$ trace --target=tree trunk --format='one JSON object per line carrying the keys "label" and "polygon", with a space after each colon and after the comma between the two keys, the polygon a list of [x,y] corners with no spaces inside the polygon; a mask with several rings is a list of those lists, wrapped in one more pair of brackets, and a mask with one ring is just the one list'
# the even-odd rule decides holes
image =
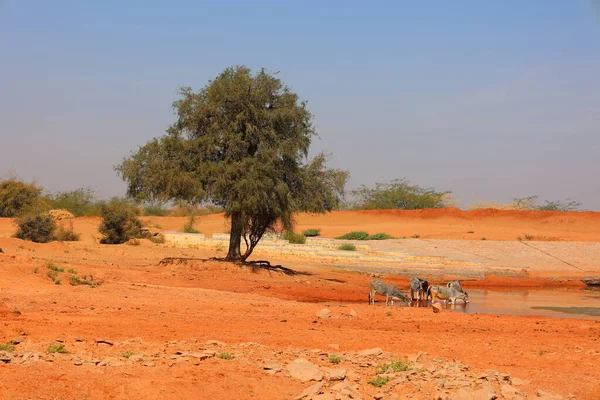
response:
{"label": "tree trunk", "polygon": [[241,243],[241,239],[243,228],[244,223],[242,214],[238,213],[234,213],[231,217],[231,226],[229,248],[226,258],[227,261],[240,261],[242,257],[240,249]]}

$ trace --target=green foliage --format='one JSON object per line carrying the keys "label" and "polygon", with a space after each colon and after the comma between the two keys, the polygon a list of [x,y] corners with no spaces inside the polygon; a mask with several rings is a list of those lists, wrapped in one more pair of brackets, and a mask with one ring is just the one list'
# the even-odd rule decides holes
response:
{"label": "green foliage", "polygon": [[520,236],[516,236],[518,237],[516,238],[518,241],[522,241],[524,239]]}
{"label": "green foliage", "polygon": [[57,228],[54,235],[54,240],[61,241],[77,241],[80,239],[80,235],[74,232],[73,224],[71,220],[70,223],[69,228],[65,228],[62,226],[57,226]]}
{"label": "green foliage", "polygon": [[534,236],[533,235],[525,234],[524,236],[525,240],[529,241],[533,240]]}
{"label": "green foliage", "polygon": [[221,359],[228,360],[233,360],[235,357],[231,354],[227,352],[223,352],[216,355],[216,357]]}
{"label": "green foliage", "polygon": [[336,239],[345,240],[367,240],[369,239],[369,235],[367,232],[363,231],[353,231],[338,237],[336,237]]}
{"label": "green foliage", "polygon": [[546,200],[544,205],[539,205],[537,202],[539,195],[527,196],[529,197],[517,198],[513,199],[514,208],[518,210],[526,210],[549,211],[562,211],[560,212],[578,211],[581,209],[582,203],[575,201],[568,200],[560,201],[550,201]]}
{"label": "green foliage", "polygon": [[195,234],[202,233],[193,227],[194,225],[194,217],[192,214],[189,219],[188,223],[185,224],[183,228],[183,232],[187,233],[191,233]]}
{"label": "green foliage", "polygon": [[125,352],[121,354],[121,356],[128,359],[136,353],[130,349]]}
{"label": "green foliage", "polygon": [[305,244],[306,242],[306,238],[304,234],[294,233],[296,232],[290,231],[286,231],[283,236],[283,240],[287,240],[292,244]]}
{"label": "green foliage", "polygon": [[0,182],[0,217],[7,217],[11,218],[21,216],[27,213],[43,208],[44,200],[41,195],[43,189],[31,183],[26,183],[16,178],[12,178]]}
{"label": "green foliage", "polygon": [[416,185],[411,185],[405,178],[393,180],[389,183],[376,183],[374,190],[363,185],[360,189],[352,191],[352,195],[357,199],[353,208],[358,209],[370,210],[377,209],[395,209],[412,210],[430,208],[441,208],[447,205],[445,201],[451,193],[451,191],[439,192],[431,188],[422,188]]}
{"label": "green foliage", "polygon": [[150,204],[142,208],[142,215],[147,216],[166,216],[169,214],[170,210],[159,203],[153,203],[155,204]]}
{"label": "green foliage", "polygon": [[67,272],[73,274],[77,274],[77,272],[74,268],[70,268]]}
{"label": "green foliage", "polygon": [[89,187],[85,187],[67,192],[59,192],[49,197],[49,204],[52,209],[62,209],[67,210],[72,213],[75,217],[86,216],[96,216],[100,215],[101,204],[96,199],[94,191]]}
{"label": "green foliage", "polygon": [[125,242],[132,238],[136,238],[141,236],[141,229],[142,225],[138,217],[138,211],[134,204],[130,202],[118,199],[112,199],[109,203],[102,206],[101,213],[103,220],[98,230],[104,235],[100,242],[104,244],[120,244]]}
{"label": "green foliage", "polygon": [[378,375],[377,377],[372,378],[368,380],[368,383],[376,387],[381,387],[388,383],[389,382],[391,378],[388,376],[382,376]]}
{"label": "green foliage", "polygon": [[342,244],[336,248],[339,250],[348,251],[356,251],[356,247],[354,244],[346,243],[347,244]]}
{"label": "green foliage", "polygon": [[390,370],[396,373],[405,371],[409,370],[409,366],[402,360],[398,359],[400,360],[396,360],[378,365],[376,369],[376,373],[380,374],[384,374]]}
{"label": "green foliage", "polygon": [[53,261],[48,261],[46,265],[47,269],[57,272],[64,272],[64,269],[65,268],[56,266]]}
{"label": "green foliage", "polygon": [[190,204],[184,201],[178,201],[170,211],[169,209],[169,215],[174,217],[193,216],[199,216],[216,214],[224,212],[223,208],[210,204],[208,204],[201,206]]}
{"label": "green foliage", "polygon": [[386,233],[380,232],[382,233],[376,233],[372,235],[369,236],[369,240],[385,240],[394,238],[390,235]]}
{"label": "green foliage", "polygon": [[54,238],[54,234],[57,227],[55,220],[49,214],[36,213],[29,214],[17,219],[18,230],[14,235],[14,237],[38,243],[46,243],[52,241]]}
{"label": "green foliage", "polygon": [[15,346],[14,345],[10,343],[2,344],[0,342],[0,351],[6,351],[11,352],[15,350]]}
{"label": "green foliage", "polygon": [[414,234],[414,235],[410,237],[412,238],[416,238],[416,239],[420,238],[420,235],[418,234]]}
{"label": "green foliage", "polygon": [[47,349],[47,353],[67,353],[67,351],[64,345],[62,344],[51,344]]}
{"label": "green foliage", "polygon": [[302,234],[306,237],[315,237],[320,236],[320,229],[316,229],[312,228],[311,229],[307,229],[302,232]]}
{"label": "green foliage", "polygon": [[[165,201],[178,200],[193,204],[200,204],[206,201],[223,208],[231,221],[230,251],[226,257],[230,260],[246,260],[266,231],[280,225],[286,230],[293,230],[292,214],[299,211],[314,212],[325,212],[339,207],[348,173],[344,171],[326,169],[327,156],[321,154],[309,161],[307,157],[312,139],[316,134],[307,105],[274,75],[262,70],[254,74],[246,66],[229,67],[197,93],[190,88],[181,88],[179,99],[173,105],[178,115],[177,121],[168,128],[167,135],[150,141],[115,168],[127,183],[128,195],[139,201]],[[242,256],[240,248],[242,234],[249,241],[248,250]]]}
{"label": "green foliage", "polygon": [[82,279],[75,275],[71,275],[69,278],[69,282],[71,286],[75,286],[84,285],[90,286],[93,288],[97,286],[96,283],[87,280],[87,276],[84,276],[83,279]]}
{"label": "green foliage", "polygon": [[340,363],[342,359],[341,356],[340,356],[336,354],[331,354],[329,357],[329,359],[330,363],[334,364],[338,364]]}

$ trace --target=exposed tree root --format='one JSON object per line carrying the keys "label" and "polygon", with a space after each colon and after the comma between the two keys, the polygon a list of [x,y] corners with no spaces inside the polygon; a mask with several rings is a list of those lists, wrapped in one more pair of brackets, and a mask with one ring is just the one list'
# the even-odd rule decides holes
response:
{"label": "exposed tree root", "polygon": [[232,263],[239,266],[247,266],[256,269],[265,269],[271,271],[275,271],[282,272],[287,275],[297,275],[298,272],[280,265],[272,265],[268,260],[244,261],[246,262],[238,261],[233,262],[225,259],[226,258],[212,257],[207,259],[203,258],[181,257],[165,257],[159,263],[159,265],[175,265],[186,264],[191,261],[197,261],[201,262],[214,261]]}

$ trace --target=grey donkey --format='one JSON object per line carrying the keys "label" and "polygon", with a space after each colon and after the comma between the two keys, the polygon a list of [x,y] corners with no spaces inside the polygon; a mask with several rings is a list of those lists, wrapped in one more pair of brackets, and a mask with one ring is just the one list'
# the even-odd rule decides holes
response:
{"label": "grey donkey", "polygon": [[391,305],[393,306],[394,299],[400,300],[406,302],[410,302],[407,296],[400,292],[396,286],[389,284],[383,282],[378,280],[371,280],[369,286],[369,304],[374,304],[375,300],[374,299],[376,293],[386,296],[386,307],[391,299]]}

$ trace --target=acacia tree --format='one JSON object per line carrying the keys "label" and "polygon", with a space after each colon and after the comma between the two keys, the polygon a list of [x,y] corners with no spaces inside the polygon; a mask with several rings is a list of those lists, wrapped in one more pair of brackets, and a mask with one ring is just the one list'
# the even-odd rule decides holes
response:
{"label": "acacia tree", "polygon": [[[153,139],[123,161],[116,169],[128,186],[128,195],[139,201],[159,201],[182,200],[195,204],[208,201],[223,208],[231,222],[230,244],[226,259],[232,261],[245,261],[266,231],[275,228],[279,223],[286,231],[293,228],[293,212],[327,212],[339,206],[349,172],[326,168],[326,155],[320,154],[312,160],[308,159],[309,146],[316,133],[307,105],[274,75],[262,70],[254,75],[248,67],[238,66],[225,69],[218,77],[198,92],[186,87],[180,90],[181,98],[172,104],[179,118],[168,129],[165,136]],[[241,238],[246,242],[246,252],[241,253]]]}

